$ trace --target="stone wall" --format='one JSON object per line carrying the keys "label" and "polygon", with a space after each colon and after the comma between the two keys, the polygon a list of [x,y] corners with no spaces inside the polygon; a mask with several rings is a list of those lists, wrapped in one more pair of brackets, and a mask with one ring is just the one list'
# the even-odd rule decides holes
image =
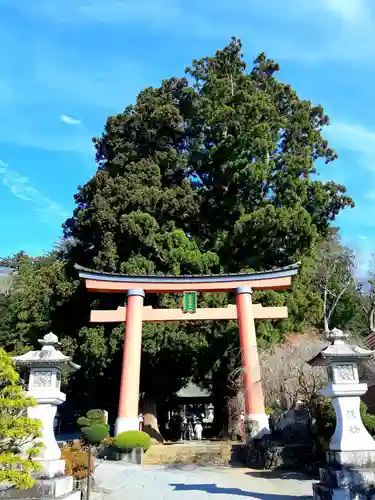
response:
{"label": "stone wall", "polygon": [[255,440],[250,444],[243,444],[233,445],[232,450],[232,463],[240,463],[252,469],[260,469],[273,470],[280,469],[297,471],[307,473],[314,476],[317,476],[324,457],[318,454],[312,443],[289,443],[285,444],[275,441],[263,439],[259,440]]}
{"label": "stone wall", "polygon": [[249,444],[233,445],[232,461],[242,463],[250,468],[259,469],[287,469],[317,475],[320,467],[324,463],[325,457],[323,452],[317,442],[316,436],[314,432],[310,414],[305,409],[297,409],[283,412],[277,419],[270,419],[272,433],[259,440],[254,440]]}

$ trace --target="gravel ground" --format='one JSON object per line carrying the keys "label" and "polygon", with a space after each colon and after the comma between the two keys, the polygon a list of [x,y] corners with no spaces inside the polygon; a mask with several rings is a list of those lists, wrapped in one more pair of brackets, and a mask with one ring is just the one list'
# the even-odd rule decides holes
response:
{"label": "gravel ground", "polygon": [[275,500],[312,499],[312,480],[298,474],[285,472],[276,474],[265,471],[252,471],[248,469],[224,467],[180,466],[136,466],[124,464],[120,462],[103,462],[97,465],[94,475],[95,485],[91,496],[92,500],[203,500],[208,499],[215,500],[215,495],[220,500],[224,500],[246,498],[258,500]]}

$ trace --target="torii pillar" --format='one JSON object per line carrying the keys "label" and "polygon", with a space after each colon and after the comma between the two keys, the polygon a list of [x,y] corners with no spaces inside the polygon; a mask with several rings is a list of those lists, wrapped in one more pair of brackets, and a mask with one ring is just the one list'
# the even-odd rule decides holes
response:
{"label": "torii pillar", "polygon": [[269,433],[269,419],[265,412],[265,408],[257,344],[252,301],[252,289],[249,287],[241,287],[236,289],[236,301],[240,343],[243,371],[243,381],[245,405],[245,420],[248,424],[249,437],[254,437],[259,438]]}
{"label": "torii pillar", "polygon": [[142,330],[142,313],[145,294],[143,289],[131,289],[128,293],[128,301],[126,309],[126,323],[124,345],[120,392],[118,415],[115,426],[115,435],[128,430],[135,430],[139,429],[138,412],[141,362]]}

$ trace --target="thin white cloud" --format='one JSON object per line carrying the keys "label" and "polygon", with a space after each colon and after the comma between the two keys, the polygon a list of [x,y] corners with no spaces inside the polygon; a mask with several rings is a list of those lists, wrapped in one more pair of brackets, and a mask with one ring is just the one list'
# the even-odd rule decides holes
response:
{"label": "thin white cloud", "polygon": [[325,0],[320,2],[320,7],[335,15],[345,22],[351,25],[359,23],[365,21],[367,22],[370,9],[370,5],[368,0]]}
{"label": "thin white cloud", "polygon": [[93,148],[91,140],[93,134],[85,133],[73,135],[58,133],[58,131],[50,130],[48,126],[40,127],[42,130],[36,128],[27,120],[21,120],[13,113],[9,113],[5,112],[3,116],[9,116],[9,121],[5,124],[0,125],[0,144],[8,144],[15,146],[39,149],[51,152],[74,153],[79,154],[81,158],[82,164],[91,163],[93,156]]}
{"label": "thin white cloud", "polygon": [[[369,217],[369,213],[374,209],[375,195],[375,190],[373,187],[375,184],[375,150],[374,146],[375,142],[375,130],[359,124],[334,121],[326,130],[324,134],[329,141],[331,146],[340,154],[346,151],[353,153],[354,162],[358,165],[359,168],[366,172],[367,181],[361,194],[355,198],[356,206],[351,215],[346,214],[347,221],[353,217],[358,223],[373,227],[375,224],[373,217]],[[352,166],[351,171],[354,179],[356,174]]]}
{"label": "thin white cloud", "polygon": [[[201,5],[201,14],[205,15],[205,10],[212,16],[212,5],[207,5],[206,10],[198,0],[192,0],[187,10],[185,5],[177,0],[129,0],[59,0],[35,0],[26,4],[23,0],[0,0],[0,5],[5,4],[35,16],[47,18],[60,23],[102,23],[126,24],[138,21],[153,23],[162,21],[165,26],[173,19],[181,20],[181,15],[191,14],[195,12],[195,6]],[[306,0],[284,0],[282,10],[279,9],[280,0],[264,0],[252,3],[250,9],[247,1],[237,0],[229,6],[227,0],[215,0],[215,12],[242,13],[253,12],[257,10],[268,11],[281,19],[283,15],[297,17],[307,17],[314,11],[319,10],[344,20],[349,23],[355,23],[360,19],[368,19],[368,14],[372,0],[315,0],[315,2],[306,2]],[[312,18],[312,22],[316,23],[316,18]]]}
{"label": "thin white cloud", "polygon": [[[375,53],[375,31],[367,28],[375,25],[371,11],[371,0],[285,0],[281,11],[279,7],[280,0],[257,0],[250,5],[247,0],[237,0],[229,4],[226,0],[217,0],[214,10],[211,3],[200,4],[199,19],[194,17],[195,7],[199,5],[198,0],[193,0],[188,4],[178,0],[88,0],[37,0],[26,3],[22,0],[0,0],[0,5],[15,10],[31,24],[37,20],[71,25],[68,29],[85,29],[102,23],[143,28],[155,34],[161,32],[173,40],[181,36],[190,37],[198,47],[203,39],[218,39],[218,48],[234,34],[242,37],[247,50],[256,51],[260,48],[276,59],[285,58],[320,63],[322,59],[349,60],[354,63],[365,60],[369,66],[375,59],[367,56]],[[57,38],[41,34],[25,46],[14,31],[0,22],[0,39],[2,47],[12,47],[12,58],[3,50],[4,81],[0,80],[0,110],[4,118],[0,133],[0,142],[42,148],[47,150],[76,152],[87,156],[92,155],[91,137],[101,131],[97,128],[91,130],[79,125],[78,119],[64,114],[60,116],[60,121],[72,127],[54,127],[61,109],[70,110],[69,105],[89,108],[82,111],[88,117],[91,111],[104,117],[131,102],[144,83],[158,84],[159,80],[149,82],[150,68],[130,55],[124,61],[124,54],[114,49],[110,58],[102,58],[95,66],[90,59],[93,55],[83,47],[60,43]],[[35,115],[28,122],[25,109]],[[271,20],[265,26],[262,21],[266,18]],[[197,47],[197,56],[204,55]],[[327,39],[327,32],[335,34]],[[43,123],[39,119],[42,109]],[[44,117],[51,112],[50,120]],[[274,22],[281,28],[276,30]],[[57,109],[51,109],[58,103]]]}
{"label": "thin white cloud", "polygon": [[7,164],[0,160],[0,178],[4,186],[6,187],[18,198],[33,205],[34,209],[40,214],[40,218],[45,222],[54,222],[57,220],[62,221],[68,217],[68,212],[59,204],[44,195],[32,185],[30,183],[28,178],[9,168]]}
{"label": "thin white cloud", "polygon": [[[144,75],[149,70],[142,64],[142,76],[140,76],[141,63],[125,58],[114,51],[113,55],[98,54],[99,64],[93,64],[93,54],[91,50],[81,46],[69,45],[53,38],[50,34],[30,35],[30,43],[26,45],[20,41],[17,31],[3,23],[0,15],[0,56],[2,60],[2,76],[0,76],[0,111],[2,118],[0,129],[0,143],[59,152],[76,153],[82,158],[78,161],[87,168],[92,168],[94,156],[92,137],[101,133],[106,117],[119,111],[132,100],[141,87],[139,80],[146,80]],[[28,19],[32,31],[33,23],[38,22],[26,10],[21,14]],[[86,117],[85,122],[78,123],[82,113]],[[72,109],[79,110],[71,115],[65,112]],[[3,47],[11,47],[12,58],[7,51]],[[5,1],[0,0],[0,10]],[[6,7],[13,8],[12,2]]]}
{"label": "thin white cloud", "polygon": [[4,3],[23,12],[27,12],[36,17],[43,17],[59,23],[81,24],[84,23],[115,24],[127,24],[142,19],[147,22],[160,22],[166,24],[180,13],[180,9],[176,0],[159,0],[156,2],[153,0],[108,0],[107,2],[102,0],[55,0],[52,2],[49,0],[35,0],[31,3],[26,3],[22,0],[0,0],[0,4]]}
{"label": "thin white cloud", "polygon": [[[346,211],[340,215],[343,228],[352,236],[359,230],[364,232],[356,236],[357,242],[352,242],[352,246],[358,247],[360,257],[359,260],[361,272],[363,274],[367,265],[369,251],[374,252],[375,248],[375,242],[372,237],[375,221],[370,215],[374,209],[375,195],[375,190],[373,187],[375,184],[375,151],[374,147],[375,141],[375,129],[356,123],[332,120],[332,124],[324,130],[324,134],[329,141],[331,146],[337,150],[340,159],[341,154],[347,152],[351,153],[351,159],[352,165],[346,165],[344,162],[342,166],[346,171],[347,178],[351,180],[355,186],[359,187],[356,178],[357,174],[362,175],[366,175],[366,181],[361,190],[354,198],[356,205],[355,210]],[[348,185],[349,191],[351,182],[343,182]]]}
{"label": "thin white cloud", "polygon": [[356,273],[358,278],[367,279],[369,275],[369,272],[373,272],[374,253],[375,245],[375,241],[371,237],[367,237],[361,241],[353,241],[347,242],[345,241],[343,242],[350,245],[354,251],[356,256],[357,266]]}
{"label": "thin white cloud", "polygon": [[[324,135],[329,139],[335,149],[348,150],[366,155],[366,157],[375,159],[375,151],[374,147],[375,143],[375,130],[366,127],[360,124],[343,122],[332,120],[331,125],[324,131]],[[369,165],[370,168],[375,168],[375,162],[373,165]]]}
{"label": "thin white cloud", "polygon": [[[367,67],[374,65],[370,57],[375,55],[375,2],[371,0],[284,0],[282,9],[280,9],[280,0],[259,0],[256,4],[256,10],[261,11],[262,16],[258,17],[260,25],[266,15],[269,21],[268,25],[273,28],[269,30],[262,25],[263,35],[256,35],[256,39],[276,58],[293,60],[307,64],[311,63],[318,64],[323,61],[346,62],[357,65],[366,61]],[[244,20],[244,7],[241,12],[236,2],[232,2],[233,10],[237,9],[237,18]],[[249,5],[246,21],[251,22],[254,11],[254,2]],[[277,22],[280,27],[276,32],[277,41],[268,38],[276,33],[272,26]],[[253,37],[252,29],[250,41]]]}
{"label": "thin white cloud", "polygon": [[80,125],[81,123],[82,122],[78,119],[77,119],[65,114],[61,114],[60,117],[60,121],[66,124],[71,125]]}
{"label": "thin white cloud", "polygon": [[[246,0],[237,0],[228,4],[227,0],[211,0],[204,6],[197,0],[186,3],[176,0],[123,0],[64,0],[36,0],[26,3],[22,0],[0,0],[0,1],[33,17],[48,19],[54,22],[75,25],[133,25],[137,23],[147,28],[148,32],[156,31],[173,34],[176,38],[182,34],[186,38],[190,33],[194,40],[210,37],[221,39],[242,33],[245,42],[247,32],[251,32],[251,42],[258,41],[260,45],[270,47],[274,57],[288,58],[316,63],[323,60],[363,60],[370,55],[375,55],[375,21],[373,0],[316,0],[312,2],[305,0],[284,0],[280,10],[280,0],[258,0],[249,4]],[[263,22],[265,17],[281,25],[281,29],[277,32],[277,41],[272,41],[275,29],[267,29]],[[302,37],[297,34],[301,29],[294,30],[293,26],[305,28]],[[199,9],[200,15],[198,19],[194,14]],[[327,39],[327,32],[332,33]]]}

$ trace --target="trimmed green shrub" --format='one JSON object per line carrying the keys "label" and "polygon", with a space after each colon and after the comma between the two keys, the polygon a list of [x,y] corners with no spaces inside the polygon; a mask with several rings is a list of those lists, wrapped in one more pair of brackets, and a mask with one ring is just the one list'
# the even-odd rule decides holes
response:
{"label": "trimmed green shrub", "polygon": [[82,428],[87,427],[89,427],[96,424],[100,424],[105,425],[105,416],[103,410],[95,409],[91,410],[89,410],[86,414],[86,416],[82,416],[77,419],[77,425],[81,428],[81,432],[82,432]]}
{"label": "trimmed green shrub", "polygon": [[97,423],[105,423],[105,416],[103,410],[97,409],[90,409],[86,414],[86,416],[89,420],[94,421]]}
{"label": "trimmed green shrub", "polygon": [[81,430],[83,437],[89,444],[96,445],[98,444],[109,436],[109,431],[107,425],[103,424],[94,424],[88,427],[83,427]]}
{"label": "trimmed green shrub", "polygon": [[147,433],[140,431],[127,431],[123,432],[116,436],[113,443],[116,448],[122,452],[128,452],[133,450],[137,448],[142,448],[146,452],[150,448],[151,444],[151,437]]}

